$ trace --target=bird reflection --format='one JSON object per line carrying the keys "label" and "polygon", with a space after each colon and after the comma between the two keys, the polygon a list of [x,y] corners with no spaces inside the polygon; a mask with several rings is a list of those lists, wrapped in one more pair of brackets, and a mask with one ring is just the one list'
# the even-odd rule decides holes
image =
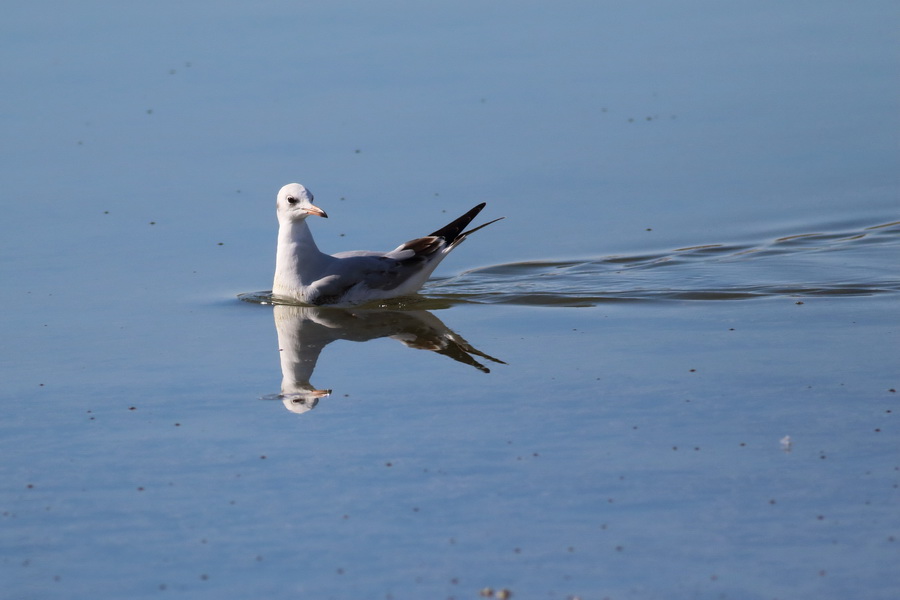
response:
{"label": "bird reflection", "polygon": [[385,337],[396,339],[411,348],[432,351],[476,368],[486,373],[491,372],[478,359],[504,364],[504,362],[477,350],[428,311],[362,310],[275,305],[274,311],[283,377],[280,398],[288,410],[297,413],[307,412],[316,406],[320,398],[330,395],[331,389],[319,389],[310,383],[319,356],[323,348],[335,340],[365,341]]}

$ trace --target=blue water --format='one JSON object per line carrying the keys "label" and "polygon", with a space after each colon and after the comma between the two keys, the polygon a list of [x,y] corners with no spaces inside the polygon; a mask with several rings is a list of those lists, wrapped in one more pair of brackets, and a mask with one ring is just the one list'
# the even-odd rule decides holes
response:
{"label": "blue water", "polygon": [[[899,589],[900,340],[900,165],[895,3],[593,3],[313,4],[279,3],[108,4],[47,2],[7,8],[3,21],[0,226],[2,421],[0,425],[0,581],[8,598],[479,598],[486,588],[518,598],[653,599],[895,598]],[[488,202],[483,219],[507,218],[475,234],[448,258],[419,296],[355,311],[271,305],[276,191],[291,180],[307,184],[331,218],[312,224],[322,250],[387,249],[435,229],[479,202]]]}

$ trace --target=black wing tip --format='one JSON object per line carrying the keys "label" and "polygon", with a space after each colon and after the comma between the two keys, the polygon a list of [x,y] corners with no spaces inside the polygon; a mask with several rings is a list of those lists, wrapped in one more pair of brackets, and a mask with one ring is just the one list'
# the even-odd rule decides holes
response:
{"label": "black wing tip", "polygon": [[470,222],[486,207],[486,202],[482,202],[471,209],[453,223],[460,221],[466,220],[466,222],[461,228],[463,228]]}
{"label": "black wing tip", "polygon": [[502,216],[495,219],[473,228],[469,230],[465,231],[458,236],[458,238],[462,238],[481,229],[506,218]]}
{"label": "black wing tip", "polygon": [[440,229],[430,234],[431,236],[440,237],[451,243],[457,239],[462,233],[465,228],[478,214],[486,206],[486,202],[482,202],[452,222]]}

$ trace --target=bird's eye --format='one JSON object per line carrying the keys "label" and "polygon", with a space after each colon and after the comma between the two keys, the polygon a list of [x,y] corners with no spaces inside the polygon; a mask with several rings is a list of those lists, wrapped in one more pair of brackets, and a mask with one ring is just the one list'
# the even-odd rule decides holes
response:
{"label": "bird's eye", "polygon": [[287,198],[287,202],[292,205],[297,203],[298,202],[297,198],[296,198],[292,196],[288,196]]}

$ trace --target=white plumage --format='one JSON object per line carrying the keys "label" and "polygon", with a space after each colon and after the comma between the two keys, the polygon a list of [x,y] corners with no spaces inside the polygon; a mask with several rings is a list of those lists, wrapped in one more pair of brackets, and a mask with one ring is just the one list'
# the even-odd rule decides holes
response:
{"label": "white plumage", "polygon": [[325,212],[313,204],[313,194],[298,182],[283,186],[277,195],[277,212],[279,227],[273,295],[285,299],[312,305],[356,305],[371,301],[411,295],[420,289],[444,257],[464,240],[467,235],[498,220],[494,220],[467,231],[462,231],[484,207],[485,203],[480,204],[451,223],[427,236],[411,240],[388,252],[352,251],[329,255],[319,251],[305,219],[311,215],[327,217]]}

